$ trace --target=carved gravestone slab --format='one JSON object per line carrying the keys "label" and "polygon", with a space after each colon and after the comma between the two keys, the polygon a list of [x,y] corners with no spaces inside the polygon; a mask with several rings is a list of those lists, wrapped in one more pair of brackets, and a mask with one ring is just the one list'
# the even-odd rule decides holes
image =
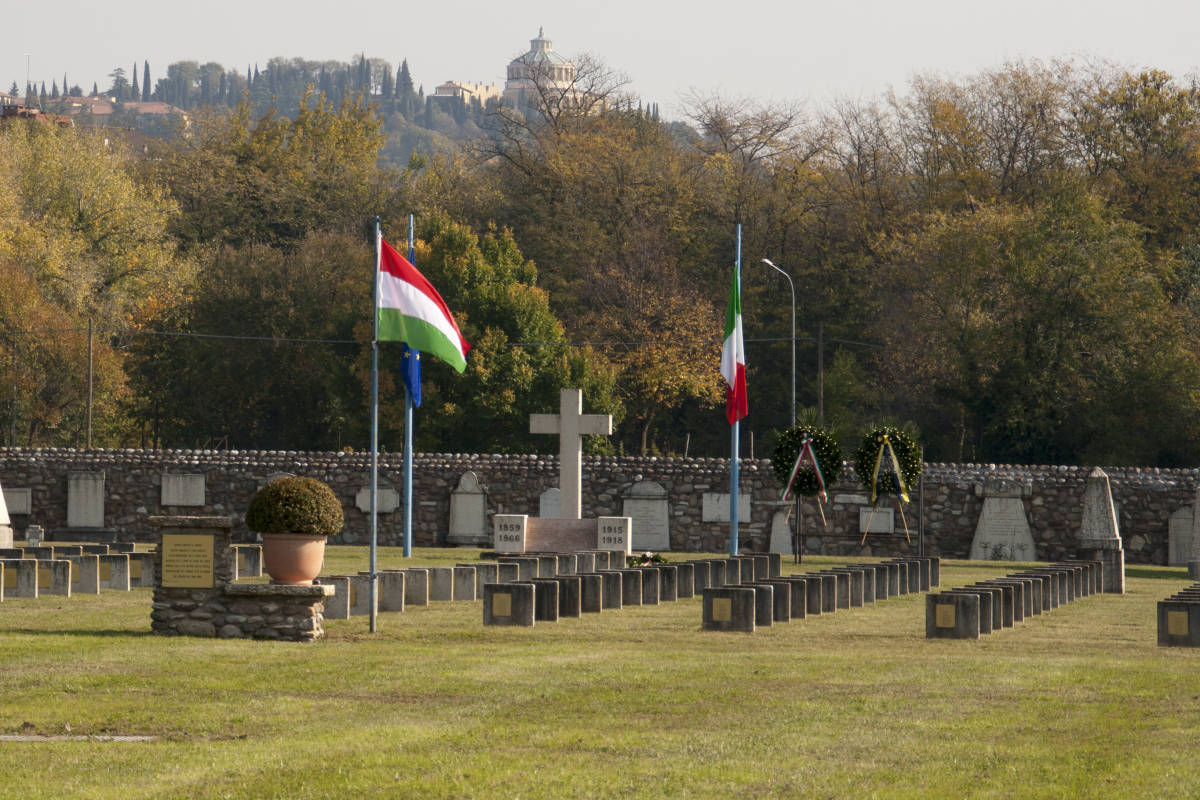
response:
{"label": "carved gravestone slab", "polygon": [[[731,495],[727,493],[703,493],[702,498],[702,522],[728,522],[730,518],[730,511]],[[738,514],[740,523],[749,522],[751,517],[751,499],[749,494],[739,493]]]}
{"label": "carved gravestone slab", "polygon": [[[376,488],[376,513],[393,513],[400,507],[400,496],[398,491],[390,486],[379,484]],[[370,486],[364,486],[355,494],[355,505],[362,513],[370,513]]]}
{"label": "carved gravestone slab", "polygon": [[450,498],[448,544],[486,546],[491,542],[486,510],[487,497],[475,472],[467,472],[460,479]]}
{"label": "carved gravestone slab", "polygon": [[1177,510],[1170,515],[1168,526],[1168,566],[1185,566],[1191,558],[1192,548],[1193,507],[1185,507]]}
{"label": "carved gravestone slab", "polygon": [[105,477],[103,472],[73,472],[67,478],[67,527],[72,528],[104,528]]}
{"label": "carved gravestone slab", "polygon": [[670,549],[668,493],[664,487],[653,481],[641,481],[632,486],[623,502],[623,515],[632,519],[633,550],[657,551]]}
{"label": "carved gravestone slab", "polygon": [[538,516],[542,518],[560,518],[561,514],[561,490],[554,486],[543,491],[539,496],[539,511]]}
{"label": "carved gravestone slab", "polygon": [[205,505],[205,474],[178,474],[166,473],[162,477],[160,500],[162,506],[172,506],[197,507]]}
{"label": "carved gravestone slab", "polygon": [[4,517],[6,509],[7,515],[30,515],[32,510],[32,490],[28,488],[3,488],[0,492],[0,524],[8,524],[9,520]]}
{"label": "carved gravestone slab", "polygon": [[1007,483],[988,481],[983,488],[984,502],[976,528],[970,554],[970,559],[983,560],[1031,561],[1036,559],[1036,548],[1021,496],[1021,487]]}

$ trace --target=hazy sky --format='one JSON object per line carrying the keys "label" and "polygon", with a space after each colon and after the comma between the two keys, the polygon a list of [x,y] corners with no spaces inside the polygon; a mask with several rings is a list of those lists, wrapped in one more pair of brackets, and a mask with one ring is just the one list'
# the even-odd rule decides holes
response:
{"label": "hazy sky", "polygon": [[427,90],[448,79],[503,83],[506,62],[525,50],[541,25],[564,56],[588,52],[628,75],[636,92],[672,116],[690,89],[769,100],[801,100],[816,108],[837,96],[871,99],[893,88],[902,91],[913,73],[935,72],[951,76],[968,75],[1015,59],[1095,56],[1133,67],[1155,66],[1181,76],[1195,71],[1200,59],[1200,3],[1186,0],[1010,0],[1004,2],[969,0],[847,0],[828,2],[635,2],[625,0],[591,3],[518,1],[503,3],[408,0],[404,3],[225,0],[180,4],[139,0],[59,0],[47,6],[16,2],[4,14],[6,41],[0,56],[0,88],[6,91],[14,80],[23,87],[27,73],[38,84],[66,78],[89,92],[94,81],[106,90],[113,68],[128,69],[149,60],[152,81],[164,76],[167,65],[178,60],[214,61],[240,71],[275,56],[347,61],[360,52],[398,64],[406,56],[416,82]]}

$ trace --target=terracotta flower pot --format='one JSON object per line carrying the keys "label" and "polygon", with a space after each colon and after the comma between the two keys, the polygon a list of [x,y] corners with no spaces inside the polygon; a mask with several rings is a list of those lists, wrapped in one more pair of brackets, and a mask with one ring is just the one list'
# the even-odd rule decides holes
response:
{"label": "terracotta flower pot", "polygon": [[323,561],[326,537],[322,535],[314,535],[287,533],[263,534],[263,566],[275,584],[294,585],[310,584],[318,576],[323,565]]}

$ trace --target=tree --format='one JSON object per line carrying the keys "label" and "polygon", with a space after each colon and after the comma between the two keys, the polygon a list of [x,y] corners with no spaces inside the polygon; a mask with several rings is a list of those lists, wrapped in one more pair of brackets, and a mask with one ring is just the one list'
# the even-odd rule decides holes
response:
{"label": "tree", "polygon": [[910,409],[930,422],[930,457],[1026,463],[1156,463],[1167,453],[1196,448],[1196,431],[1179,410],[1194,405],[1185,386],[1197,384],[1191,341],[1167,303],[1143,251],[1136,226],[1114,217],[1097,198],[1075,185],[1065,185],[1030,210],[1000,204],[979,206],[972,212],[932,215],[920,231],[895,239],[888,266],[880,270],[880,287],[888,298],[879,330],[886,346],[879,361],[896,392],[906,392]]}
{"label": "tree", "polygon": [[143,66],[142,94],[141,99],[144,102],[149,102],[151,99],[151,89],[150,72],[148,60],[145,60]]}
{"label": "tree", "polygon": [[255,121],[252,105],[244,102],[230,115],[212,113],[199,116],[195,135],[174,145],[163,160],[151,165],[155,178],[171,189],[183,212],[175,230],[187,247],[227,242],[238,247],[252,243],[284,245],[301,240],[312,230],[362,231],[364,209],[379,208],[384,190],[376,161],[382,141],[379,121],[361,101],[348,101],[337,107],[306,92],[294,121],[270,112]]}
{"label": "tree", "polygon": [[[524,259],[509,232],[490,230],[481,237],[440,214],[422,217],[416,264],[442,295],[471,346],[466,373],[457,376],[448,366],[427,358],[423,363],[425,402],[415,431],[417,444],[425,450],[453,449],[477,452],[546,451],[553,444],[529,434],[529,415],[557,408],[560,388],[581,387],[589,407],[621,418],[622,410],[614,395],[611,376],[588,351],[568,347],[562,326],[551,312],[546,293],[536,286],[537,272],[532,264]],[[385,355],[390,380],[380,387],[385,419],[392,419],[393,442],[399,443],[398,421],[403,418],[402,397],[390,375],[399,373],[398,347]]]}

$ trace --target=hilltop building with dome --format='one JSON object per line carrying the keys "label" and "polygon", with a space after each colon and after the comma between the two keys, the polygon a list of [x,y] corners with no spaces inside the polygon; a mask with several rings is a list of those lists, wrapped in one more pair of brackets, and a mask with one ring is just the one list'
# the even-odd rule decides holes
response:
{"label": "hilltop building with dome", "polygon": [[538,36],[530,41],[530,50],[511,61],[507,68],[507,77],[502,95],[503,103],[518,109],[536,105],[539,97],[537,86],[539,82],[560,92],[570,92],[576,78],[576,67],[572,62],[554,51],[553,42],[544,36],[544,29],[539,27]]}

